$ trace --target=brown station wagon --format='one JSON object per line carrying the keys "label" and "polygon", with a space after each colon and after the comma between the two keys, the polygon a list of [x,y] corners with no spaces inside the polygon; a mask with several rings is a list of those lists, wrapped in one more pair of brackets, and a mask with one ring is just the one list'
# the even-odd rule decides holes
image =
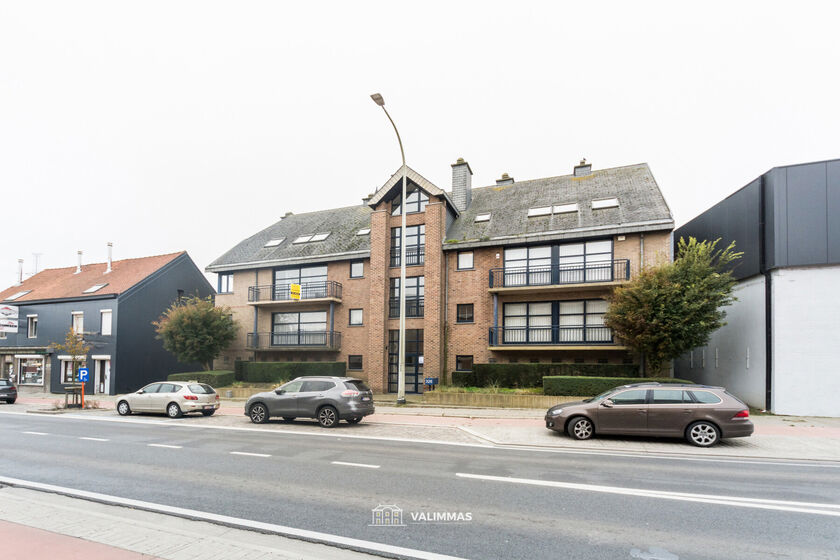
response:
{"label": "brown station wagon", "polygon": [[688,442],[701,447],[708,447],[717,443],[721,438],[744,437],[753,434],[754,426],[750,420],[748,406],[721,387],[687,384],[640,383],[617,387],[590,399],[557,405],[548,410],[545,417],[546,427],[557,432],[564,432],[575,439],[586,440],[597,434],[636,435],[674,437],[684,437]]}

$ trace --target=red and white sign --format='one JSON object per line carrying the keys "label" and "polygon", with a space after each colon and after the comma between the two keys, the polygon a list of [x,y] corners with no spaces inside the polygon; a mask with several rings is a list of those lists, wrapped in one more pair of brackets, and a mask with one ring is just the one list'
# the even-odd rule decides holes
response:
{"label": "red and white sign", "polygon": [[11,333],[17,333],[18,331],[19,308],[16,306],[0,305],[0,332]]}

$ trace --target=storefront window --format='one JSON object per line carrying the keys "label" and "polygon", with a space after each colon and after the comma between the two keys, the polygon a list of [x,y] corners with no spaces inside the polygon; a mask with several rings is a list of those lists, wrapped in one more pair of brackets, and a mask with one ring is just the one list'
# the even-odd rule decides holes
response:
{"label": "storefront window", "polygon": [[44,385],[44,362],[43,358],[23,358],[19,360],[18,381],[19,385]]}

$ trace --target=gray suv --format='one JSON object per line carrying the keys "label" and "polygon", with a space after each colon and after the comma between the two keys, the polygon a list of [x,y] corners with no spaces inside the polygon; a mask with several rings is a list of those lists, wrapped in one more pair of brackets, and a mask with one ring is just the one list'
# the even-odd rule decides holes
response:
{"label": "gray suv", "polygon": [[352,424],[358,423],[363,417],[374,413],[373,395],[369,387],[360,379],[344,377],[307,377],[297,378],[269,392],[259,393],[250,397],[245,406],[245,413],[253,423],[265,423],[272,417],[280,417],[289,422],[301,417],[308,418],[315,418],[322,427],[330,428],[336,426],[342,419]]}

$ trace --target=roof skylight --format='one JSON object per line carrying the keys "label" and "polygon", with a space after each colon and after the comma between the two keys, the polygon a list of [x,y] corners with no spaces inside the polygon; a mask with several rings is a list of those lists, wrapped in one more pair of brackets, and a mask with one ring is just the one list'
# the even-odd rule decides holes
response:
{"label": "roof skylight", "polygon": [[607,198],[609,199],[593,200],[591,204],[592,209],[601,209],[614,207],[618,207],[619,203],[617,198]]}
{"label": "roof skylight", "polygon": [[322,241],[328,238],[331,232],[325,232],[323,233],[316,233],[318,234],[300,236],[293,241],[293,244],[298,244],[302,243]]}
{"label": "roof skylight", "polygon": [[311,239],[310,240],[311,242],[322,241],[328,238],[331,232],[327,232],[325,233],[320,233],[313,235]]}
{"label": "roof skylight", "polygon": [[553,205],[553,211],[555,214],[570,213],[578,211],[578,207],[577,203],[567,203],[569,204]]}
{"label": "roof skylight", "polygon": [[96,284],[87,289],[82,292],[86,294],[93,293],[94,293],[99,290],[108,285],[107,283],[102,283],[104,284]]}
{"label": "roof skylight", "polygon": [[5,299],[4,301],[12,301],[17,299],[31,292],[31,290],[24,290],[26,291],[21,291],[14,294]]}
{"label": "roof skylight", "polygon": [[369,228],[364,228],[359,230],[358,229],[357,235],[366,235],[370,234],[371,229]]}
{"label": "roof skylight", "polygon": [[528,211],[528,217],[542,216],[551,214],[552,206],[547,206],[545,207],[540,207],[530,208]]}
{"label": "roof skylight", "polygon": [[475,222],[486,222],[490,220],[491,213],[481,213],[481,214],[477,214],[475,218]]}
{"label": "roof skylight", "polygon": [[296,238],[293,242],[293,244],[305,243],[311,241],[311,240],[313,236],[311,235],[306,235]]}
{"label": "roof skylight", "polygon": [[283,236],[282,238],[272,239],[265,243],[264,247],[275,247],[281,244],[285,239]]}

